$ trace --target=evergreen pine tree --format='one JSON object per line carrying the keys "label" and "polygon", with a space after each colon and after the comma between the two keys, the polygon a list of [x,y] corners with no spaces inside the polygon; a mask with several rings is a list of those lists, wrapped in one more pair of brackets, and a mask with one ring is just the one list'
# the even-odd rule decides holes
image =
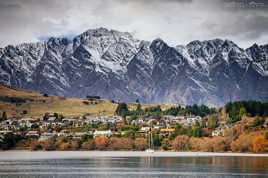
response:
{"label": "evergreen pine tree", "polygon": [[5,111],[4,111],[2,115],[2,120],[7,120],[7,115]]}

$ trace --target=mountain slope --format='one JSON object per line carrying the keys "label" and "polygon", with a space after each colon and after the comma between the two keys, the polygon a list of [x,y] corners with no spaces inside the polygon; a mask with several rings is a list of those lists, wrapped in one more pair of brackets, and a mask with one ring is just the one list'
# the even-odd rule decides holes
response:
{"label": "mountain slope", "polygon": [[184,46],[171,47],[161,39],[157,39],[151,42],[136,39],[129,33],[99,28],[86,31],[72,40],[61,38],[51,38],[47,41],[30,44],[23,44],[16,46],[8,46],[0,50],[0,83],[16,87],[29,89],[44,93],[73,97],[84,97],[88,95],[98,95],[104,98],[125,101],[134,101],[138,98],[144,103],[165,103],[170,102],[184,104],[205,104],[211,106],[221,106],[231,100],[255,100],[268,101],[268,45],[262,46],[255,45],[245,50],[239,47],[231,41],[218,39],[205,41],[194,41]]}

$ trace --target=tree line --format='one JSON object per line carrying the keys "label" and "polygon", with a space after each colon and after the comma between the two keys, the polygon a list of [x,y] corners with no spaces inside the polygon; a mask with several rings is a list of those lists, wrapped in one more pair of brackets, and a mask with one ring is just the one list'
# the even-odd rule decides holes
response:
{"label": "tree line", "polygon": [[248,116],[253,117],[257,116],[264,117],[268,117],[268,104],[266,101],[265,103],[257,101],[238,101],[236,102],[230,102],[225,105],[226,111],[229,115],[230,119],[229,122],[232,123],[239,121],[242,117],[244,113],[245,114]]}
{"label": "tree line", "polygon": [[127,104],[125,103],[119,103],[115,112],[116,114],[124,117],[125,116],[131,116],[135,115],[139,116],[140,115],[171,115],[175,116],[180,115],[190,115],[190,114],[203,117],[207,115],[217,113],[217,109],[215,108],[210,108],[204,105],[198,106],[200,105],[191,105],[184,107],[179,106],[177,107],[172,107],[166,110],[162,110],[160,106],[161,105],[146,108],[144,109],[141,108],[141,104],[139,102],[136,109],[137,110],[129,110]]}

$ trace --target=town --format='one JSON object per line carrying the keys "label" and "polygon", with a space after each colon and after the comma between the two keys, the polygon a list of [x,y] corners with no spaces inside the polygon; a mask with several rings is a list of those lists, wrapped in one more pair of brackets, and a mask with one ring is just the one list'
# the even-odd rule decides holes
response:
{"label": "town", "polygon": [[[240,151],[236,146],[230,147],[231,144],[235,145],[234,141],[242,134],[252,128],[259,133],[263,133],[267,135],[267,129],[268,121],[264,116],[263,118],[255,117],[249,121],[246,116],[246,112],[240,112],[241,118],[236,121],[230,122],[230,120],[223,119],[219,111],[203,106],[172,107],[162,112],[160,106],[142,109],[139,102],[135,110],[129,110],[126,103],[119,103],[114,116],[94,116],[90,114],[74,117],[64,117],[63,115],[56,113],[51,114],[47,112],[42,118],[7,118],[5,113],[2,114],[2,120],[0,124],[0,143],[4,141],[6,136],[12,134],[14,138],[11,139],[11,145],[17,149],[46,150],[53,150],[57,149],[62,150],[86,150],[90,149],[107,150],[145,150],[148,146],[148,133],[154,133],[153,141],[155,149],[162,150],[184,150],[219,151]],[[204,148],[202,147],[195,148],[194,144],[190,145],[181,145],[183,141],[195,142],[202,141],[206,142],[209,138],[212,144]],[[217,142],[227,144],[221,149],[216,148]],[[6,145],[3,149],[9,149],[10,146]],[[266,151],[266,147],[260,151]],[[256,134],[251,137],[257,136]]]}

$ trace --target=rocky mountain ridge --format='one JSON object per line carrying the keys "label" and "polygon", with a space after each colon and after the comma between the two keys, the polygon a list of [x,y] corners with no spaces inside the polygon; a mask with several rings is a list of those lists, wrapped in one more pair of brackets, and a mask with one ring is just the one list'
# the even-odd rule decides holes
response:
{"label": "rocky mountain ridge", "polygon": [[0,49],[0,83],[16,87],[29,89],[44,93],[73,97],[84,97],[88,95],[98,95],[104,98],[122,101],[134,101],[138,98],[141,102],[150,103],[163,103],[168,102],[184,104],[204,104],[219,107],[230,101],[241,100],[253,100],[268,101],[268,45],[260,46],[256,44],[246,49],[242,49],[232,41],[217,39],[205,41],[193,41],[184,46],[180,45],[172,47],[160,39],[156,39],[151,42],[136,39],[129,33],[99,28],[86,31],[72,40],[61,38],[50,38],[49,40],[36,43],[23,44],[15,46],[8,46]]}

